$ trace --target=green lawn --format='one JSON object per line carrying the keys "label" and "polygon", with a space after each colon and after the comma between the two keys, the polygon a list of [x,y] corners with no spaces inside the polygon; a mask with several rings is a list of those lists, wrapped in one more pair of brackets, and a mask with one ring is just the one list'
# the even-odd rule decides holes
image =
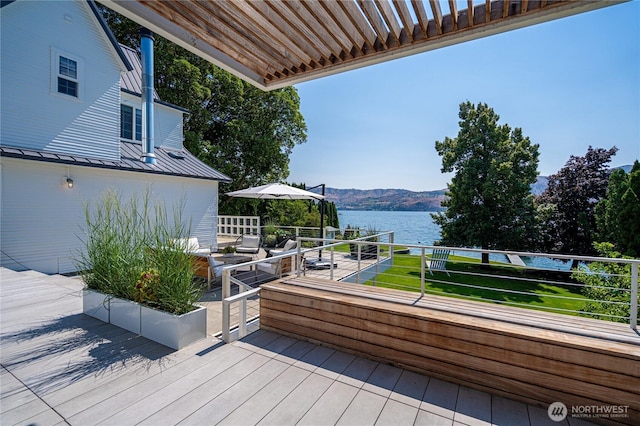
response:
{"label": "green lawn", "polygon": [[[450,256],[446,266],[450,276],[443,272],[434,272],[434,276],[425,270],[425,293],[462,298],[469,298],[494,303],[498,301],[504,304],[516,304],[535,309],[551,308],[578,311],[583,307],[585,298],[577,287],[548,282],[560,280],[547,272],[506,267],[502,264],[492,262],[491,268],[481,267],[479,259],[456,256]],[[394,256],[394,263],[391,268],[377,276],[376,281],[377,286],[415,291],[420,292],[420,256],[403,256]],[[532,294],[524,294],[500,291],[495,289],[501,289]],[[565,275],[561,280],[570,281],[569,277]],[[544,296],[559,296],[573,299],[549,297]],[[569,314],[578,315],[577,312],[565,312]],[[372,285],[372,281],[365,283]]]}

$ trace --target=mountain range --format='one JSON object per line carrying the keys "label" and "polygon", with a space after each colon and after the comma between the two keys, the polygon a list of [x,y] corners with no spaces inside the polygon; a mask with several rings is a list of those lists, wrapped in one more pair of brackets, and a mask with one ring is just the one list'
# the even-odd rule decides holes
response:
{"label": "mountain range", "polygon": [[[417,192],[403,189],[373,189],[369,190],[349,189],[326,188],[325,193],[327,201],[334,202],[338,210],[360,210],[383,211],[432,211],[443,210],[440,203],[445,197],[445,189],[438,190]],[[535,196],[540,195],[548,186],[548,176],[538,176],[536,183],[531,185],[531,191]],[[631,170],[631,164],[619,167],[627,172]]]}

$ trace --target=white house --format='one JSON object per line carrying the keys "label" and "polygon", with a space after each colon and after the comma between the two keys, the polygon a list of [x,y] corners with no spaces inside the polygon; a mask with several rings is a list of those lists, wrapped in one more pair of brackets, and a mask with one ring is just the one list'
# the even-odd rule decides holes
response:
{"label": "white house", "polygon": [[204,164],[183,148],[183,109],[163,102],[154,93],[153,150],[157,164],[141,162],[143,123],[141,92],[141,64],[136,52],[118,45],[92,1],[54,1],[38,2],[19,0],[11,2],[3,1],[0,10],[1,27],[0,166],[0,266],[18,270],[30,269],[48,273],[67,273],[75,270],[73,258],[80,248],[86,203],[98,200],[106,189],[115,188],[126,200],[133,194],[142,194],[150,188],[154,199],[163,200],[169,209],[181,199],[185,200],[184,217],[191,220],[191,235],[197,237],[202,244],[217,249],[216,232],[219,182],[229,182],[229,178]]}

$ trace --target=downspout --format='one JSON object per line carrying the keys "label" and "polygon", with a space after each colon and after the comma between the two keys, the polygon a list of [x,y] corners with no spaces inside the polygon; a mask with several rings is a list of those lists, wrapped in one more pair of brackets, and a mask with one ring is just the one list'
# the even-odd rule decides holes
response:
{"label": "downspout", "polygon": [[142,145],[142,152],[141,161],[148,164],[156,164],[156,158],[154,152],[154,107],[153,103],[154,83],[154,40],[153,33],[148,29],[140,28],[141,46],[142,78],[142,118],[143,122]]}

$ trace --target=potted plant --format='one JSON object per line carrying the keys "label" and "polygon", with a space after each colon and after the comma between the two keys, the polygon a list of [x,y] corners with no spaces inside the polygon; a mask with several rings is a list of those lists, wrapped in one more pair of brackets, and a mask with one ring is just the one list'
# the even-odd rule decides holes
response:
{"label": "potted plant", "polygon": [[236,250],[237,249],[233,246],[228,245],[223,248],[221,252],[222,252],[224,256],[230,256],[235,254]]}
{"label": "potted plant", "polygon": [[163,205],[157,204],[151,210],[149,191],[142,197],[133,196],[129,202],[124,203],[116,192],[108,191],[92,210],[88,204],[85,209],[86,227],[84,249],[76,258],[76,264],[85,282],[83,309],[85,313],[144,336],[173,348],[179,349],[206,336],[206,308],[195,305],[203,291],[194,282],[194,268],[193,259],[186,249],[175,245],[174,241],[182,241],[189,237],[189,228],[181,220],[182,206],[176,206],[172,223],[167,219],[166,210]]}

